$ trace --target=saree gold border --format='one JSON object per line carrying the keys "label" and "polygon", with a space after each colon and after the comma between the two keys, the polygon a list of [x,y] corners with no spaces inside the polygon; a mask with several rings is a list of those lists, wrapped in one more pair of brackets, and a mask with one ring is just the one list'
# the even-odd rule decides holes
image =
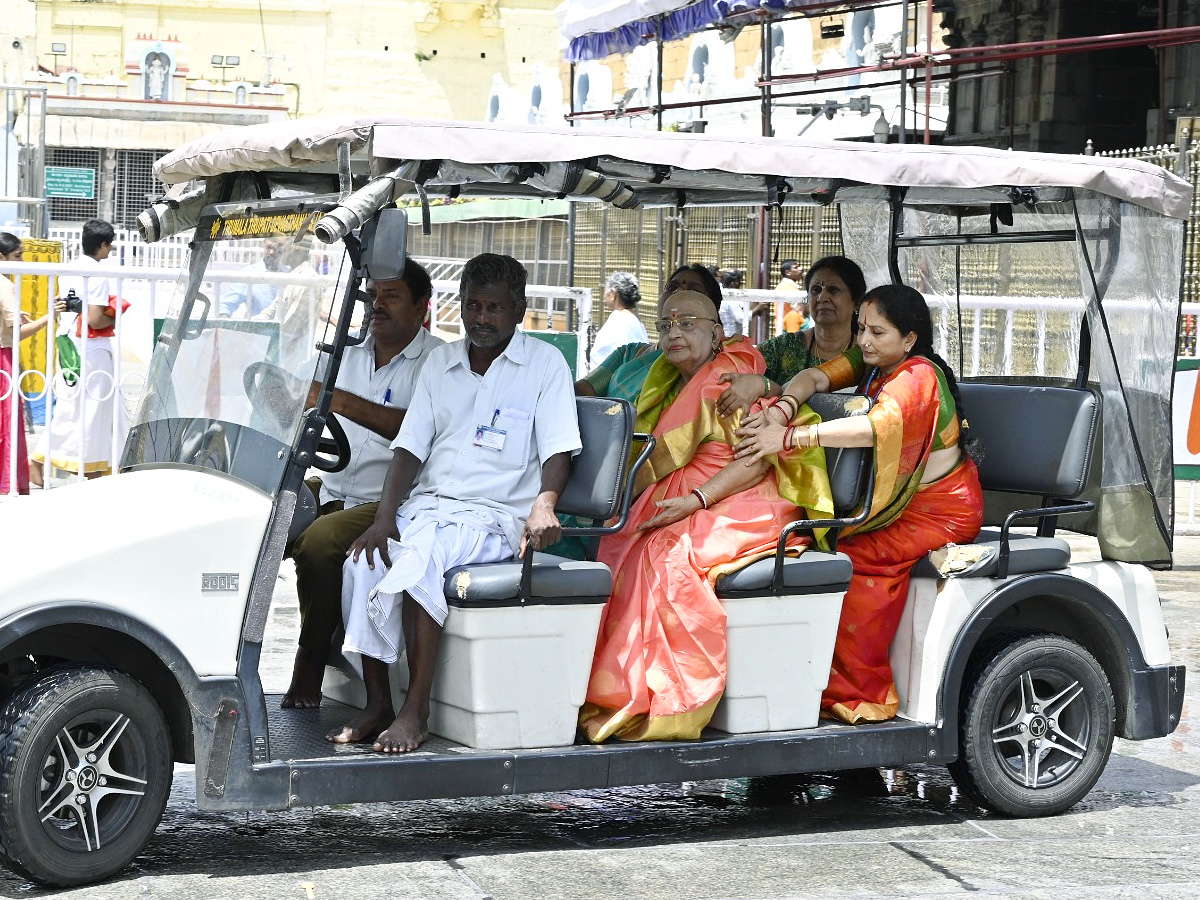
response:
{"label": "saree gold border", "polygon": [[696,710],[675,715],[651,717],[646,713],[632,714],[607,709],[587,702],[581,710],[580,724],[591,742],[599,743],[612,738],[628,741],[677,740],[697,739],[710,721],[721,698],[717,697]]}

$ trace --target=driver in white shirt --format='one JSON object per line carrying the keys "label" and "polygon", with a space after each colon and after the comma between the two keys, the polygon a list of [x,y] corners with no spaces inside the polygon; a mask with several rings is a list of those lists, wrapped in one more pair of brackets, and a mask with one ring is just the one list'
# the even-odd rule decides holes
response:
{"label": "driver in white shirt", "polygon": [[[389,446],[404,419],[419,374],[431,350],[444,343],[423,328],[431,295],[431,280],[426,270],[409,257],[398,280],[368,282],[366,291],[373,299],[368,338],[360,345],[345,348],[330,409],[339,416],[351,448],[350,464],[342,472],[324,474],[307,482],[318,500],[319,517],[287,549],[296,566],[301,629],[291,682],[280,704],[285,708],[310,708],[320,706],[322,681],[333,635],[341,620],[342,569],[349,546],[374,520],[392,452]],[[315,384],[307,404],[316,406]]]}

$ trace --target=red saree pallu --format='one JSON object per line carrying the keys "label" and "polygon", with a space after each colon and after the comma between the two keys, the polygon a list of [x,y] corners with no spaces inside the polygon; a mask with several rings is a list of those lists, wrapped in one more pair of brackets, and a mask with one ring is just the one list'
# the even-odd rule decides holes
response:
{"label": "red saree pallu", "polygon": [[[18,493],[29,494],[29,472],[28,455],[20,394],[17,390],[13,348],[0,347],[0,496],[11,493],[14,483]],[[15,473],[11,466],[15,431],[16,462]],[[14,403],[13,393],[18,394]]]}
{"label": "red saree pallu", "polygon": [[911,569],[925,554],[944,545],[972,541],[982,525],[983,499],[975,464],[967,458],[941,479],[927,484],[920,483],[936,438],[952,447],[959,434],[956,415],[938,431],[943,399],[953,402],[940,390],[935,365],[920,357],[907,360],[885,380],[869,415],[876,434],[876,484],[870,520],[838,543],[838,550],[847,554],[853,563],[853,576],[842,607],[829,684],[822,697],[824,713],[851,723],[894,718],[899,705],[888,653],[906,603]]}
{"label": "red saree pallu", "polygon": [[[601,541],[598,558],[614,571],[614,587],[601,621],[592,672],[580,722],[590,741],[696,739],[710,720],[724,690],[727,670],[725,612],[712,587],[720,575],[773,551],[781,529],[801,514],[796,505],[779,497],[774,471],[754,486],[723,499],[671,525],[647,531],[636,530],[658,512],[656,501],[687,495],[733,460],[731,445],[740,417],[717,417],[714,404],[726,386],[717,382],[724,372],[762,372],[762,356],[743,339],[735,339],[716,359],[700,370],[665,408],[654,409],[655,396],[667,394],[662,385],[679,374],[669,362],[656,363],[639,402],[639,430],[650,425],[659,443],[638,481],[645,488],[633,505],[626,529]],[[809,460],[809,504],[823,516],[832,505],[824,469],[819,458]]]}

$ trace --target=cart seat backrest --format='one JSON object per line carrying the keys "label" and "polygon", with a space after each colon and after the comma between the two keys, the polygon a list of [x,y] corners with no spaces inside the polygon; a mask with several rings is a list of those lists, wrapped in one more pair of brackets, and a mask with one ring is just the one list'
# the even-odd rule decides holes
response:
{"label": "cart seat backrest", "polygon": [[[1073,388],[976,382],[963,382],[959,385],[971,434],[981,440],[983,455],[977,466],[983,490],[1032,495],[1029,507],[1042,507],[1044,497],[1050,506],[1080,497],[1087,485],[1092,459],[1100,428],[1100,403],[1091,391]],[[1060,570],[1070,565],[1071,551],[1068,541],[1052,536],[1012,533],[1006,548],[999,530],[984,529],[971,544],[989,551],[952,577],[987,578]],[[941,578],[928,557],[916,565],[914,576]],[[1038,517],[1027,517],[1015,524],[1026,525]]]}
{"label": "cart seat backrest", "polygon": [[[873,464],[873,453],[871,448],[826,448],[826,460],[834,506],[834,514],[838,517],[848,517],[854,515],[862,505],[866,488],[866,478],[868,467]],[[808,401],[808,405],[826,422],[858,415],[865,415],[870,407],[870,400],[862,395],[839,393],[816,393]]]}
{"label": "cart seat backrest", "polygon": [[971,434],[982,441],[983,458],[979,465],[980,481],[985,490],[1016,492],[1063,499],[1078,498],[1086,486],[1099,429],[1099,401],[1092,392],[1073,388],[975,382],[963,382],[959,385]]}
{"label": "cart seat backrest", "polygon": [[[591,397],[576,398],[582,449],[572,460],[570,476],[556,506],[557,513],[604,521],[620,515],[628,471],[636,418],[632,405],[628,401]],[[521,600],[519,593],[522,571],[521,561],[460,566],[450,570],[445,577],[445,595],[450,607],[466,608],[477,605],[517,605],[546,603],[577,604],[603,603],[611,592],[612,576],[606,565],[592,561],[577,561],[541,553],[534,555],[531,570],[530,597]]]}
{"label": "cart seat backrest", "polygon": [[570,477],[556,507],[558,512],[589,519],[606,520],[618,514],[633,440],[635,413],[631,404],[623,400],[594,397],[578,397],[576,401],[582,449],[572,460]]}

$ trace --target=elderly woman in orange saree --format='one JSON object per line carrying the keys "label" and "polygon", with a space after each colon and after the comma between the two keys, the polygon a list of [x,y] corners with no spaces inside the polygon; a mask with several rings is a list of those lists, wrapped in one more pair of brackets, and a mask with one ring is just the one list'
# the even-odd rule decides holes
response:
{"label": "elderly woman in orange saree", "polygon": [[[980,532],[983,503],[976,465],[964,451],[969,449],[953,371],[932,349],[932,329],[927,305],[919,292],[903,285],[886,285],[866,293],[859,311],[859,343],[867,372],[859,390],[876,400],[868,415],[815,425],[793,419],[780,423],[780,416],[767,409],[748,419],[735,454],[752,462],[789,448],[874,446],[876,481],[869,519],[837,544],[852,559],[853,575],[843,604],[829,684],[822,697],[824,713],[851,723],[891,719],[900,706],[889,661],[889,649],[906,602],[911,569],[926,553],[950,543],[969,542]],[[854,385],[862,374],[840,358],[829,365],[800,372],[784,389],[783,416],[789,416],[815,391],[836,390]]]}
{"label": "elderly woman in orange saree", "polygon": [[686,290],[670,297],[658,326],[663,355],[651,368],[638,400],[638,431],[653,431],[658,445],[637,477],[638,491],[627,528],[601,541],[597,557],[614,571],[614,588],[602,617],[587,695],[579,720],[590,741],[695,739],[711,718],[724,689],[726,674],[725,612],[712,587],[721,574],[773,552],[782,526],[803,514],[797,503],[814,515],[828,516],[832,503],[822,453],[796,454],[787,462],[792,490],[787,500],[779,496],[775,473],[766,463],[750,467],[732,463],[733,432],[741,417],[718,416],[715,403],[724,390],[720,375],[766,371],[763,358],[747,339],[736,337],[724,342],[715,306],[707,296]]}

